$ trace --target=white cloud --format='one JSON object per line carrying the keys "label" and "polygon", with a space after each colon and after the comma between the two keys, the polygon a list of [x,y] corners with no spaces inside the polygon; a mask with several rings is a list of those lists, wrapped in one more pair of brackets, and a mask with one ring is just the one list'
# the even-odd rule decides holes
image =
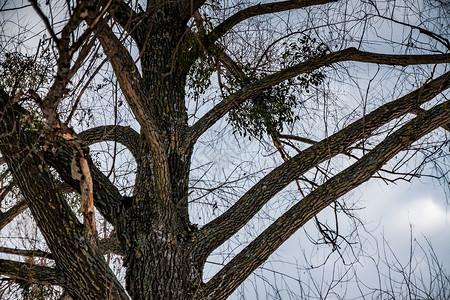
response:
{"label": "white cloud", "polygon": [[412,200],[409,205],[405,210],[400,217],[400,228],[399,229],[403,230],[410,225],[411,223],[415,232],[419,232],[425,234],[429,234],[448,226],[448,216],[446,210],[441,206],[436,203],[431,196],[417,198]]}

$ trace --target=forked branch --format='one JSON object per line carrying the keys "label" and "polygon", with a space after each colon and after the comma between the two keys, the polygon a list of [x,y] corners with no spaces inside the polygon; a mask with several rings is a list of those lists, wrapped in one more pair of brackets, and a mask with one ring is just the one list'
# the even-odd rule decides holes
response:
{"label": "forked branch", "polygon": [[162,196],[166,195],[170,195],[170,186],[167,157],[165,149],[167,148],[166,142],[161,135],[158,126],[158,118],[153,107],[144,105],[148,101],[144,101],[148,96],[143,84],[141,77],[132,57],[121,41],[117,38],[109,26],[105,22],[97,29],[96,34],[113,68],[123,94],[141,127],[143,133],[149,143],[154,162],[154,170],[156,185]]}

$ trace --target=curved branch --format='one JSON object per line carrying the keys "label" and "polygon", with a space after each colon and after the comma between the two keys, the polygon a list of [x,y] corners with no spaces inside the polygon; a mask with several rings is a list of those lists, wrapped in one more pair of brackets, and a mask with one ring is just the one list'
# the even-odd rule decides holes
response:
{"label": "curved branch", "polygon": [[0,274],[7,276],[14,280],[20,280],[32,283],[44,284],[49,285],[64,285],[62,274],[53,268],[26,263],[19,262],[11,260],[0,259]]}
{"label": "curved branch", "polygon": [[78,136],[85,144],[87,146],[91,145],[95,143],[106,141],[115,141],[125,146],[132,154],[137,159],[141,153],[140,146],[140,142],[139,134],[133,129],[129,126],[109,125],[101,126],[89,129],[79,133]]}
{"label": "curved branch", "polygon": [[361,51],[354,48],[347,49],[331,53],[305,61],[275,73],[253,83],[248,84],[233,94],[227,97],[210,110],[191,127],[187,141],[187,147],[192,147],[200,136],[210,127],[232,109],[248,99],[257,96],[261,91],[288,79],[313,70],[339,62],[350,61],[389,65],[397,65],[406,66],[408,65],[450,63],[450,54],[418,55],[406,55],[380,54]]}
{"label": "curved branch", "polygon": [[315,166],[336,155],[345,151],[349,147],[381,126],[396,118],[413,111],[422,104],[432,99],[444,90],[450,87],[450,71],[424,85],[419,89],[409,94],[382,106],[349,125],[335,134],[309,147],[276,168],[264,177],[241,197],[237,202],[221,215],[207,224],[200,230],[195,238],[193,247],[196,257],[206,258],[211,252],[229,238],[243,226],[274,196],[299,176]]}
{"label": "curved branch", "polygon": [[215,28],[213,30],[208,36],[206,40],[211,44],[224,35],[231,29],[236,25],[241,22],[252,17],[261,15],[268,14],[307,7],[317,5],[321,5],[333,2],[337,2],[337,0],[306,0],[292,1],[288,0],[288,1],[275,2],[263,4],[258,4],[239,11],[225,20]]}
{"label": "curved branch", "polygon": [[420,115],[403,126],[393,134],[388,137],[365,156],[349,167],[326,182],[290,209],[273,223],[235,257],[204,286],[203,295],[206,299],[225,299],[260,265],[283,243],[309,220],[326,207],[343,195],[366,181],[388,161],[401,151],[407,149],[411,144],[438,127],[450,121],[450,100]]}

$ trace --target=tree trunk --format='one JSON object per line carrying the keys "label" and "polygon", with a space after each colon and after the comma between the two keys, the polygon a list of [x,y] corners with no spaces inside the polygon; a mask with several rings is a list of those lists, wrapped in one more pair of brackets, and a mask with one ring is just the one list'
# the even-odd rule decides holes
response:
{"label": "tree trunk", "polygon": [[156,121],[160,148],[156,148],[146,132],[142,130],[141,146],[142,154],[137,160],[137,172],[134,195],[124,206],[124,211],[118,230],[119,239],[126,252],[125,258],[127,290],[133,299],[193,299],[201,281],[201,268],[190,255],[189,248],[191,233],[187,204],[190,161],[192,150],[183,148],[183,138],[187,130],[187,115],[185,105],[185,88],[186,72],[179,61],[174,60],[183,29],[172,26],[177,23],[176,9],[156,11],[152,24],[141,38],[144,41],[151,41],[151,47],[143,47],[141,61],[143,84],[148,96],[139,100],[143,106],[152,107],[156,113]]}

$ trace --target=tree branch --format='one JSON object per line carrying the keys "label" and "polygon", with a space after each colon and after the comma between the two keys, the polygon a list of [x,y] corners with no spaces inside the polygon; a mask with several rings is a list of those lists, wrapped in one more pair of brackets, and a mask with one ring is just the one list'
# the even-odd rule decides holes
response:
{"label": "tree branch", "polygon": [[200,136],[209,128],[233,108],[238,106],[247,99],[257,96],[261,91],[288,79],[303,73],[309,72],[325,66],[344,61],[351,61],[390,65],[398,65],[405,66],[410,65],[448,63],[450,62],[450,54],[418,55],[406,55],[380,54],[361,51],[354,48],[347,49],[331,53],[305,61],[270,75],[262,79],[244,86],[243,88],[227,97],[209,111],[194,124],[192,125],[186,142],[188,147],[192,147]]}
{"label": "tree branch", "polygon": [[[93,1],[84,1],[78,2],[73,14],[69,19],[61,31],[61,38],[57,37],[48,19],[39,7],[39,6],[36,0],[30,1],[38,14],[43,20],[55,43],[56,43],[59,56],[57,59],[57,68],[55,79],[46,96],[44,101],[38,101],[38,103],[41,107],[44,117],[52,128],[57,125],[57,107],[63,96],[67,91],[67,85],[70,81],[71,77],[75,72],[74,70],[70,71],[70,63],[74,52],[70,45],[70,37],[71,35],[81,23],[88,14],[94,14],[96,6]],[[90,34],[82,35],[83,38],[87,38]],[[77,41],[78,46],[82,41]]]}
{"label": "tree branch", "polygon": [[291,208],[273,223],[251,243],[237,255],[205,285],[203,296],[208,299],[225,299],[262,263],[283,243],[309,220],[326,207],[343,195],[366,181],[388,161],[401,151],[407,149],[411,144],[438,127],[450,121],[450,100],[418,116],[403,126],[393,134],[388,137],[365,156],[345,170],[333,177]]}
{"label": "tree branch", "polygon": [[[419,107],[417,108],[413,111],[410,112],[416,115],[418,115],[418,114],[426,112],[427,111],[423,109]],[[443,124],[441,127],[447,131],[449,131],[450,133],[450,123],[446,123],[448,124]]]}
{"label": "tree branch", "polygon": [[53,268],[26,263],[19,262],[11,260],[0,259],[0,274],[7,276],[14,280],[20,280],[32,283],[44,284],[49,285],[64,285],[62,274]]}
{"label": "tree branch", "polygon": [[[119,191],[103,173],[99,169],[94,166],[91,166],[91,173],[93,181],[94,202],[95,206],[108,222],[115,226],[117,225],[117,216],[122,212],[121,207],[122,203],[121,202],[122,197]],[[80,182],[72,177],[71,166],[73,158],[74,152],[73,148],[69,145],[61,141],[61,144],[56,146],[57,150],[56,155],[49,150],[44,153],[45,160],[56,170],[61,177],[63,181],[67,183],[80,193]]]}
{"label": "tree branch", "polygon": [[136,159],[141,155],[140,144],[140,139],[139,134],[133,129],[129,126],[109,125],[105,126],[101,126],[89,129],[79,133],[78,136],[85,144],[87,146],[96,143],[106,141],[115,141],[125,146],[132,154]]}
{"label": "tree branch", "polygon": [[450,87],[450,71],[426,84],[417,90],[396,100],[382,106],[349,125],[335,134],[311,146],[276,168],[264,177],[241,197],[237,202],[221,215],[204,226],[195,237],[193,249],[199,259],[205,259],[216,248],[229,238],[241,228],[274,196],[299,176],[315,166],[336,155],[343,152],[354,143],[368,135],[376,129],[394,119],[414,110],[422,104],[432,99],[442,91]]}
{"label": "tree branch", "polygon": [[[2,138],[0,149],[6,160],[9,169],[29,208],[55,259],[56,266],[61,270],[63,278],[67,279],[64,285],[73,297],[79,299],[102,299],[106,295],[113,295],[119,299],[128,299],[125,291],[108,265],[99,249],[89,241],[85,228],[78,220],[74,213],[58,190],[51,170],[38,146],[30,150],[30,145],[38,145],[37,140],[39,134],[30,130],[23,130],[11,131],[11,128],[21,128],[19,113],[23,110],[19,105],[9,102],[11,99],[0,97],[0,110],[3,114],[2,122],[0,122],[0,133],[7,132],[13,132]],[[91,272],[86,272],[87,268]]]}
{"label": "tree branch", "polygon": [[213,44],[217,40],[224,35],[231,29],[236,25],[241,22],[252,17],[267,14],[302,8],[317,5],[321,5],[333,2],[337,2],[337,0],[301,0],[295,1],[289,0],[287,1],[275,2],[263,4],[258,4],[239,11],[225,20],[215,28],[208,35],[206,40],[208,44]]}
{"label": "tree branch", "polygon": [[5,212],[0,212],[0,230],[1,230],[8,224],[17,216],[23,212],[27,207],[27,203],[23,200],[19,200],[16,204],[7,211]]}
{"label": "tree branch", "polygon": [[294,140],[304,143],[312,145],[318,142],[315,141],[307,138],[306,138],[298,136],[285,134],[280,134],[279,137],[280,138]]}
{"label": "tree branch", "polygon": [[[55,259],[52,253],[39,250],[15,249],[17,248],[0,247],[0,252],[3,253],[23,256],[28,257],[40,257],[50,259]],[[125,255],[120,247],[117,237],[113,236],[99,240],[99,247],[104,254],[112,253],[120,255]]]}
{"label": "tree branch", "polygon": [[[149,143],[154,165],[153,169],[157,188],[161,196],[166,196],[171,194],[167,156],[165,150],[167,147],[166,142],[159,133],[158,122],[158,118],[154,109],[142,104],[150,102],[142,100],[149,97],[144,87],[139,72],[131,56],[125,47],[112,31],[106,23],[99,25],[96,34],[98,38],[109,58],[119,83],[122,92],[141,127],[142,131]],[[161,199],[168,203],[169,199]]]}
{"label": "tree branch", "polygon": [[122,0],[115,0],[111,8],[111,13],[113,17],[120,25],[133,39],[137,44],[140,50],[143,46],[142,36],[144,32],[143,26],[141,26],[144,18],[147,15],[144,12],[138,13],[128,4]]}
{"label": "tree branch", "polygon": [[4,247],[0,247],[0,252],[2,253],[11,254],[29,257],[41,257],[50,259],[54,259],[52,254],[51,253],[40,250],[31,250],[19,249]]}
{"label": "tree branch", "polygon": [[193,16],[196,11],[207,1],[205,0],[188,0],[184,2],[186,2],[186,6],[185,7],[180,14],[181,22],[184,24],[189,18]]}

